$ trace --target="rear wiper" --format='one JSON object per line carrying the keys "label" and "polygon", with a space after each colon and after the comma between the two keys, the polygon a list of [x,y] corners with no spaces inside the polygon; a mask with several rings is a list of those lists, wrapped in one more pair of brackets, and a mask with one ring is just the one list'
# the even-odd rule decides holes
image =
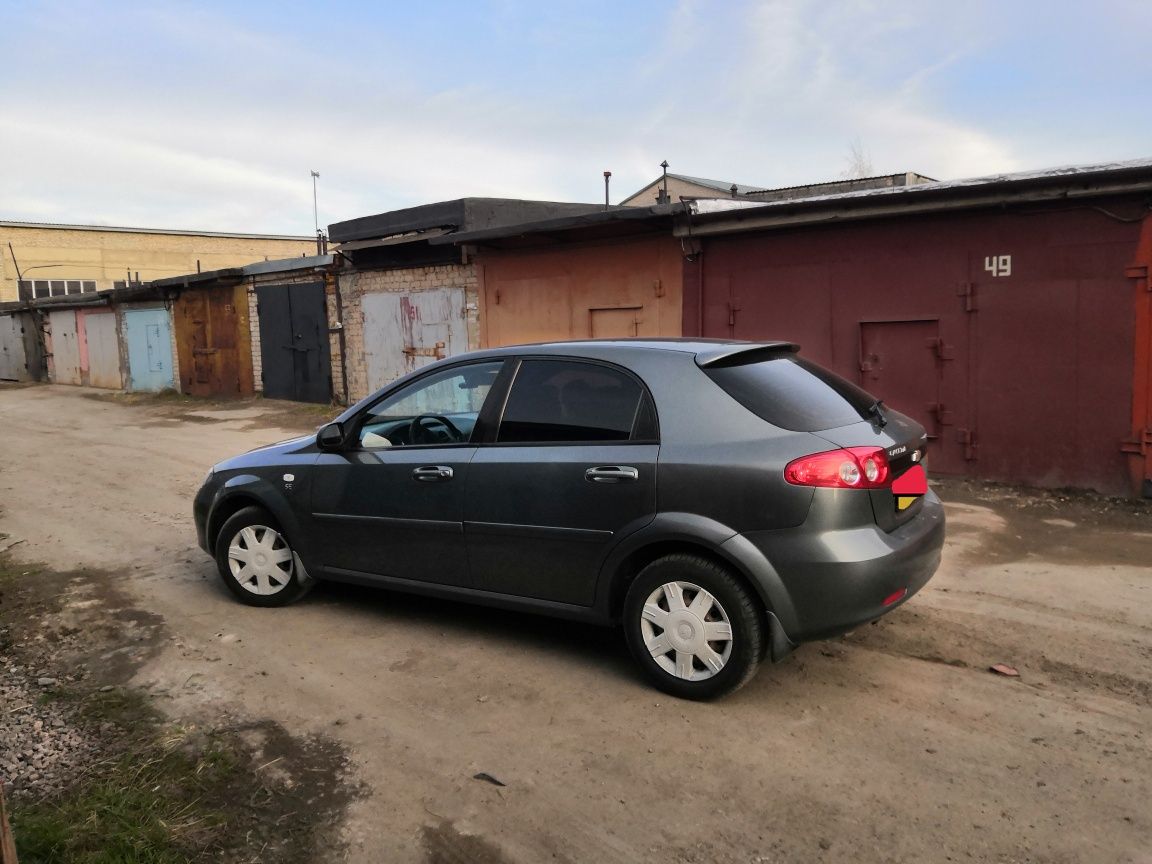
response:
{"label": "rear wiper", "polygon": [[886,425],[888,421],[883,411],[883,400],[877,399],[867,410],[869,415],[877,426],[882,428]]}

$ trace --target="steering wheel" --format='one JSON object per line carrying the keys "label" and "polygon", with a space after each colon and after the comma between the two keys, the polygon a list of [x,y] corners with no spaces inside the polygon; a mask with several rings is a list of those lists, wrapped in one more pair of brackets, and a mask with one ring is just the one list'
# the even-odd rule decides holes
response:
{"label": "steering wheel", "polygon": [[424,426],[425,421],[432,420],[443,425],[448,432],[451,439],[456,443],[466,441],[466,436],[448,418],[442,415],[428,413],[419,415],[413,418],[408,427],[408,439],[411,444],[422,443],[432,443],[430,430]]}

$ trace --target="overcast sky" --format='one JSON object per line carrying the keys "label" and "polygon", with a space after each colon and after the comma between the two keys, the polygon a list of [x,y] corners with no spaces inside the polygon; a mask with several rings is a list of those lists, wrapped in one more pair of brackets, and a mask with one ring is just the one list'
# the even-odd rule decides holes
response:
{"label": "overcast sky", "polygon": [[306,3],[202,0],[187,4],[0,0],[0,220],[27,220],[276,233],[313,232],[311,170],[319,171],[320,224],[464,195],[602,201],[604,169],[612,169],[612,201],[617,201],[654,179],[664,158],[673,172],[757,185],[780,186],[833,179],[847,171],[853,142],[859,142],[877,174],[913,170],[941,179],[1152,156],[1152,50],[1152,4],[1146,0],[1016,2],[777,0],[634,0]]}

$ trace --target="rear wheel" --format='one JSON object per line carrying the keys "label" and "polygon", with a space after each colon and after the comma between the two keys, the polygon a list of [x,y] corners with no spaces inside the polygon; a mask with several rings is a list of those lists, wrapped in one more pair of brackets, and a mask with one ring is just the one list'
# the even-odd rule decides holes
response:
{"label": "rear wheel", "polygon": [[752,678],[763,655],[764,629],[755,598],[730,571],[709,559],[689,554],[675,554],[656,560],[643,569],[630,586],[624,605],[624,624],[631,653],[656,686],[674,696],[691,699],[711,699],[730,693]]}
{"label": "rear wheel", "polygon": [[240,601],[250,605],[267,607],[288,605],[306,594],[310,585],[299,571],[297,560],[290,544],[275,519],[261,507],[251,506],[239,510],[224,523],[216,540],[216,559],[219,571],[227,587]]}

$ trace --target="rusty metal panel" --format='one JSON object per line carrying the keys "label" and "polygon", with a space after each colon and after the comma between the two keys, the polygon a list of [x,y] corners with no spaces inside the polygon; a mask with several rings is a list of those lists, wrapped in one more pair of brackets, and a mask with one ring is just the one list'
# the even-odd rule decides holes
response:
{"label": "rusty metal panel", "polygon": [[1134,494],[1152,497],[1152,214],[1145,216],[1133,260],[1125,270],[1133,294],[1135,314],[1133,388],[1130,436],[1121,445],[1129,464],[1130,488]]}
{"label": "rusty metal panel", "polygon": [[76,316],[74,310],[59,310],[49,313],[49,325],[51,333],[51,344],[52,382],[59,384],[79,385],[82,383],[80,353]]}
{"label": "rusty metal panel", "polygon": [[360,299],[364,320],[363,335],[368,387],[375,390],[403,375],[441,359],[467,350],[467,332],[464,309],[465,296],[462,288],[440,288],[426,291],[405,293],[383,292],[366,294]]}
{"label": "rusty metal panel", "polygon": [[2,315],[0,319],[0,380],[22,381],[27,379],[25,346],[22,322],[19,315]]}
{"label": "rusty metal panel", "polygon": [[939,322],[935,320],[864,322],[860,324],[860,367],[862,383],[871,393],[884,393],[885,404],[915,419],[925,427],[930,439],[938,439],[943,429],[944,409],[939,397],[942,367],[939,351]]}
{"label": "rusty metal panel", "polygon": [[683,258],[679,241],[674,238],[646,237],[626,242],[562,245],[540,249],[482,249],[478,254],[483,266],[482,296],[483,308],[481,344],[486,347],[598,336],[680,336],[682,311]]}
{"label": "rusty metal panel", "polygon": [[[685,268],[684,332],[716,337],[789,339],[801,343],[804,353],[863,385],[903,411],[901,388],[925,391],[931,353],[939,376],[938,408],[929,414],[938,435],[929,452],[932,471],[1048,486],[1077,486],[1115,494],[1129,491],[1128,468],[1119,442],[1133,435],[1133,287],[1125,269],[1132,264],[1140,228],[1091,207],[1037,208],[1021,212],[987,211],[794,228],[706,238],[699,264]],[[861,363],[868,322],[937,320],[936,336],[909,331],[901,362],[916,364],[890,394],[888,380],[868,381]],[[1110,212],[1130,213],[1137,201],[1118,199],[1099,203]],[[929,350],[921,340],[936,339]]]}
{"label": "rusty metal panel", "polygon": [[97,313],[89,312],[83,316],[86,336],[88,359],[88,386],[110,389],[119,389],[123,386],[120,356],[120,348],[116,323],[116,316],[114,312]]}
{"label": "rusty metal panel", "polygon": [[591,308],[588,313],[589,321],[588,334],[589,338],[628,338],[638,336],[642,320],[643,306],[621,306],[623,307]]}
{"label": "rusty metal panel", "polygon": [[230,398],[253,395],[253,375],[245,289],[239,285],[185,291],[174,304],[173,313],[179,361],[181,391],[191,395]]}

